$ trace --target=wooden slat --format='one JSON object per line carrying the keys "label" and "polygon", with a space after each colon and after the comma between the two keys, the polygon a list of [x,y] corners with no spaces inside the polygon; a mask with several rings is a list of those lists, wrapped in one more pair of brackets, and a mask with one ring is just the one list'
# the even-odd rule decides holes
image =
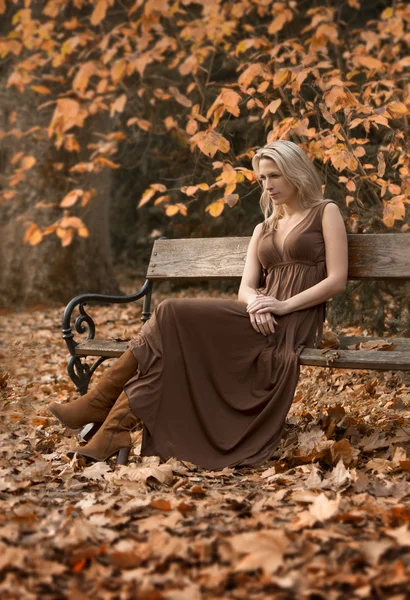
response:
{"label": "wooden slat", "polygon": [[395,278],[401,279],[410,278],[410,234],[405,233],[401,234],[352,234],[348,235],[349,253],[349,279],[372,279]]}
{"label": "wooden slat", "polygon": [[[224,238],[196,238],[156,240],[154,244],[146,278],[153,280],[173,279],[178,280],[221,279],[239,279],[242,275],[250,237],[228,237]],[[393,234],[348,234],[349,254],[349,279],[380,279],[389,278],[406,279],[410,278],[410,233],[405,233]]]}
{"label": "wooden slat", "polygon": [[119,342],[103,340],[90,340],[90,341],[78,344],[75,349],[76,355],[79,356],[92,356],[115,357],[120,357],[127,348],[127,342]]}
{"label": "wooden slat", "polygon": [[410,353],[410,338],[393,338],[367,337],[362,336],[352,337],[345,337],[341,336],[339,339],[340,343],[340,348],[345,349],[350,346],[359,342],[367,342],[371,341],[384,342],[390,342],[394,344],[394,350],[398,350],[401,351],[406,350]]}
{"label": "wooden slat", "polygon": [[[339,353],[340,357],[329,366],[339,368],[373,369],[378,370],[410,370],[410,354],[409,349],[388,351],[370,351],[340,350],[334,350]],[[92,356],[119,357],[127,349],[127,342],[120,342],[100,340],[93,340],[77,345],[76,356]],[[305,348],[301,354],[301,364],[304,365],[326,367],[326,355],[321,350]],[[344,338],[352,341],[357,340],[364,341],[372,338]],[[401,338],[401,342],[408,342],[409,340]],[[395,338],[388,341],[396,342]]]}
{"label": "wooden slat", "polygon": [[326,364],[326,354],[321,353],[321,350],[305,348],[302,352],[300,358],[300,364],[305,365],[338,368],[366,369],[377,370],[399,370],[410,371],[410,353],[399,351],[367,351],[345,350],[334,350],[340,355],[337,359],[329,365]]}

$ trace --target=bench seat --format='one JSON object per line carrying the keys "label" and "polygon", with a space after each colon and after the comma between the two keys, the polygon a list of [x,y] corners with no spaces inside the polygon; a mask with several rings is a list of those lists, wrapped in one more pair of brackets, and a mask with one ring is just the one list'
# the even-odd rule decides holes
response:
{"label": "bench seat", "polygon": [[[369,337],[340,337],[340,349],[317,349],[305,348],[301,354],[300,361],[302,365],[310,366],[381,370],[399,370],[410,371],[410,338],[393,338],[389,339]],[[108,358],[119,357],[127,349],[127,342],[120,341],[98,340],[94,339],[77,345],[75,349],[76,356],[82,357],[91,356],[98,356]],[[350,350],[346,348],[359,342],[389,342],[394,344],[393,349],[384,351],[368,350]],[[332,353],[336,353],[337,357],[329,362]]]}

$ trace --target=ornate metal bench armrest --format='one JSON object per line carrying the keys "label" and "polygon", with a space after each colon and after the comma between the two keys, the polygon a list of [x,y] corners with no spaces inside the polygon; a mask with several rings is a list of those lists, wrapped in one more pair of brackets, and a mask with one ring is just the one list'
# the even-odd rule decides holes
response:
{"label": "ornate metal bench armrest", "polygon": [[62,323],[62,336],[65,341],[72,356],[75,356],[75,348],[78,343],[74,341],[74,334],[71,328],[71,318],[74,310],[77,306],[80,314],[75,321],[75,331],[82,335],[88,331],[87,341],[93,339],[95,335],[95,324],[92,318],[86,311],[84,307],[90,302],[96,302],[117,304],[121,304],[135,301],[145,296],[144,306],[141,319],[144,323],[150,316],[149,308],[151,297],[152,285],[150,281],[146,280],[141,288],[135,294],[122,296],[113,296],[98,294],[85,294],[74,297],[67,305],[64,312]]}

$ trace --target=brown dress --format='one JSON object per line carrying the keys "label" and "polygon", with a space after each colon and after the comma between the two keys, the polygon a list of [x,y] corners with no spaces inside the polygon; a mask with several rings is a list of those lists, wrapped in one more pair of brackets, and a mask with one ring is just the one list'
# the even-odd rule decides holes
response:
{"label": "brown dress", "polygon": [[[321,304],[279,317],[275,332],[266,336],[253,330],[245,304],[234,299],[170,298],[161,302],[129,345],[139,365],[138,373],[124,386],[132,410],[144,423],[142,455],[157,455],[164,459],[174,457],[191,462],[208,469],[221,469],[227,466],[256,466],[270,458],[277,447],[293,397],[299,374],[299,355],[304,346],[314,346],[321,337],[325,306]],[[284,241],[283,254],[273,243],[272,234],[262,231],[257,250],[264,271],[259,292],[284,300],[318,283],[326,277],[325,249],[322,231],[322,216],[326,201],[312,209],[289,233]]]}

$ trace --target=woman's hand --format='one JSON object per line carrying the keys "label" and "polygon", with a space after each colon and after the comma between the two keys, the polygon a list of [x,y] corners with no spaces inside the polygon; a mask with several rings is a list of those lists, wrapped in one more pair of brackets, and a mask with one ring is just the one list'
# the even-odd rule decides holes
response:
{"label": "woman's hand", "polygon": [[256,305],[257,300],[260,298],[266,298],[266,296],[259,294],[255,294],[249,301],[246,309],[249,314],[252,327],[259,333],[261,333],[264,335],[268,335],[274,333],[277,322],[274,315],[267,310],[261,312],[257,312],[254,310],[250,311],[249,308],[252,306]]}
{"label": "woman's hand", "polygon": [[267,313],[273,313],[273,315],[280,316],[286,315],[288,311],[286,301],[279,301],[274,297],[270,296],[266,296],[262,294],[257,294],[253,299],[249,301],[246,308],[247,312],[251,315],[256,315],[260,316]]}

